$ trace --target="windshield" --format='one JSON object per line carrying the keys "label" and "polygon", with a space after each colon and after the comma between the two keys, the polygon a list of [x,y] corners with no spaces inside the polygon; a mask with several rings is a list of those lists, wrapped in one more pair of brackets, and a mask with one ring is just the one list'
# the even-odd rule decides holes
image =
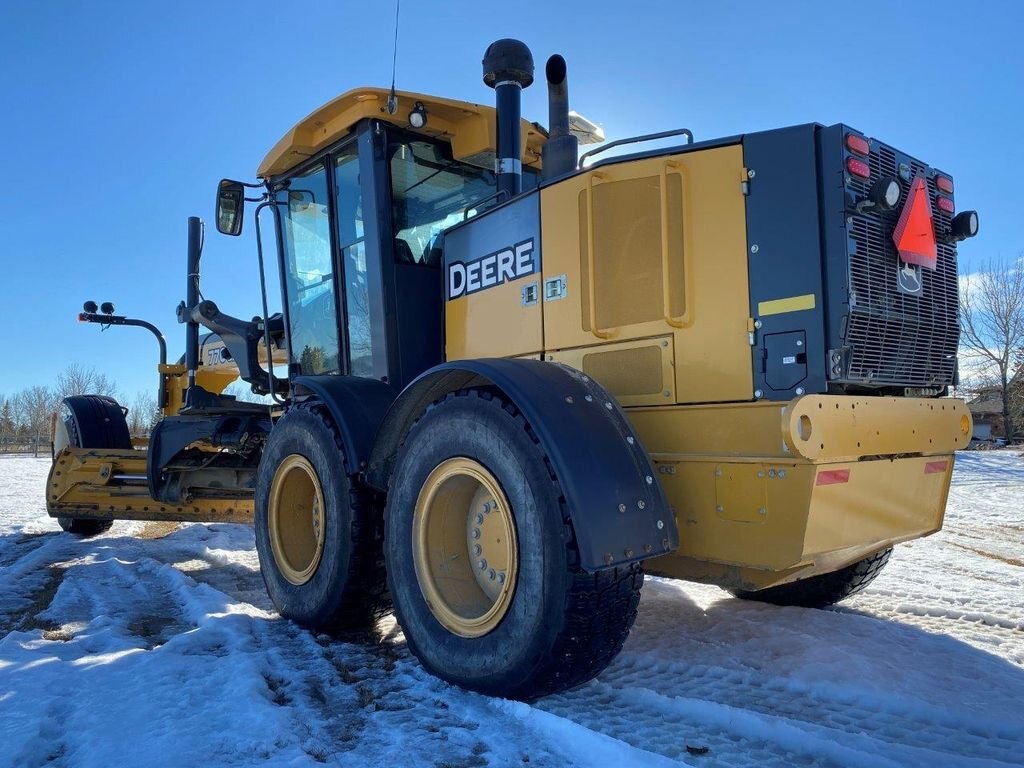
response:
{"label": "windshield", "polygon": [[395,257],[397,262],[437,267],[441,255],[434,240],[442,230],[463,220],[467,213],[475,213],[477,204],[493,204],[496,181],[494,172],[452,160],[449,145],[420,140],[395,139],[390,146],[390,171],[392,184]]}

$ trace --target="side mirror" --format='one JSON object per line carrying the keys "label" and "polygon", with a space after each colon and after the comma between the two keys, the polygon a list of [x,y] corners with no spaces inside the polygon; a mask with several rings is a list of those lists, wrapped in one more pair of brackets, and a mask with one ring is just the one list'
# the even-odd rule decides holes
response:
{"label": "side mirror", "polygon": [[242,230],[245,192],[243,183],[227,179],[222,179],[218,186],[216,204],[216,223],[218,231],[223,234],[234,236],[239,235]]}

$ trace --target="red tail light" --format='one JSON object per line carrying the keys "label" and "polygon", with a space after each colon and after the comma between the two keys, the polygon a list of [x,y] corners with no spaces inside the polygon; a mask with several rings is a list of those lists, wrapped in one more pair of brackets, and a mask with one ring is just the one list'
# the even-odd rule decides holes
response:
{"label": "red tail light", "polygon": [[939,209],[948,214],[953,214],[955,209],[953,200],[947,197],[941,196],[937,196],[937,205]]}
{"label": "red tail light", "polygon": [[866,179],[870,178],[870,168],[868,164],[863,161],[853,157],[847,158],[847,169],[852,175]]}
{"label": "red tail light", "polygon": [[949,194],[953,194],[953,183],[951,179],[945,176],[937,175],[935,178],[935,182],[938,189],[943,192]]}
{"label": "red tail light", "polygon": [[849,150],[860,155],[865,156],[869,155],[869,144],[867,140],[860,136],[853,134],[847,134],[846,139],[846,144]]}

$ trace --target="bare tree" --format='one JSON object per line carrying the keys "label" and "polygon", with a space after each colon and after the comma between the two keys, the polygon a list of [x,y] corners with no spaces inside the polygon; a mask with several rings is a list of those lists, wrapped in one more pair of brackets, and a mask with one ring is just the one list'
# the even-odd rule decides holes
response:
{"label": "bare tree", "polygon": [[49,441],[50,420],[59,403],[53,391],[47,387],[36,385],[18,392],[14,397],[14,408],[19,424],[19,431],[25,441],[32,444],[37,455],[41,445]]}
{"label": "bare tree", "polygon": [[245,402],[266,404],[270,405],[273,402],[268,395],[258,395],[252,392],[250,385],[240,379],[233,382],[226,387],[223,394],[234,396],[238,401]]}
{"label": "bare tree", "polygon": [[137,392],[128,413],[127,418],[130,435],[134,437],[143,437],[149,435],[153,427],[160,418],[160,412],[154,395],[147,391]]}
{"label": "bare tree", "polygon": [[990,259],[980,272],[969,276],[962,282],[960,299],[961,309],[961,343],[977,364],[979,377],[993,380],[999,391],[1005,432],[1008,443],[1017,436],[1011,387],[1014,377],[1020,370],[1020,357],[1024,344],[1024,255],[1014,263],[999,259]]}
{"label": "bare tree", "polygon": [[116,384],[104,374],[91,367],[86,367],[76,363],[71,363],[58,377],[56,387],[56,394],[59,399],[75,395],[88,394],[95,394],[112,396],[116,394]]}

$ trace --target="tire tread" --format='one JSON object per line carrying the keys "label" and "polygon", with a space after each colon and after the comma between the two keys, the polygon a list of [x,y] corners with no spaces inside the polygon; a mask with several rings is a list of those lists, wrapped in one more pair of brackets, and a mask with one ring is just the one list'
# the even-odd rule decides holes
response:
{"label": "tire tread", "polygon": [[835,572],[822,574],[764,590],[750,591],[737,590],[732,592],[736,597],[779,605],[818,608],[826,607],[837,603],[862,591],[876,578],[888,562],[893,548],[887,548]]}
{"label": "tire tread", "polygon": [[515,420],[528,436],[534,447],[536,460],[543,463],[558,496],[568,571],[565,575],[563,624],[548,654],[537,659],[532,669],[522,671],[521,681],[512,691],[504,691],[503,695],[530,700],[578,686],[594,678],[618,655],[636,619],[644,577],[642,567],[635,563],[591,573],[582,570],[572,521],[565,498],[549,457],[545,453],[536,434],[516,407],[493,388],[471,388],[449,393],[431,404],[410,428],[398,453],[400,464],[404,445],[419,427],[423,417],[446,402],[456,398],[477,397],[487,406],[503,410]]}
{"label": "tire tread", "polygon": [[[352,512],[352,521],[349,538],[353,548],[345,581],[344,596],[334,616],[319,628],[329,632],[347,632],[371,627],[391,610],[391,600],[387,587],[383,546],[383,521],[380,501],[371,490],[360,484],[354,477],[350,477],[350,505]],[[339,467],[344,467],[344,446],[339,432],[325,406],[316,401],[296,405],[293,409],[306,411],[321,421],[333,436],[339,455]]]}

